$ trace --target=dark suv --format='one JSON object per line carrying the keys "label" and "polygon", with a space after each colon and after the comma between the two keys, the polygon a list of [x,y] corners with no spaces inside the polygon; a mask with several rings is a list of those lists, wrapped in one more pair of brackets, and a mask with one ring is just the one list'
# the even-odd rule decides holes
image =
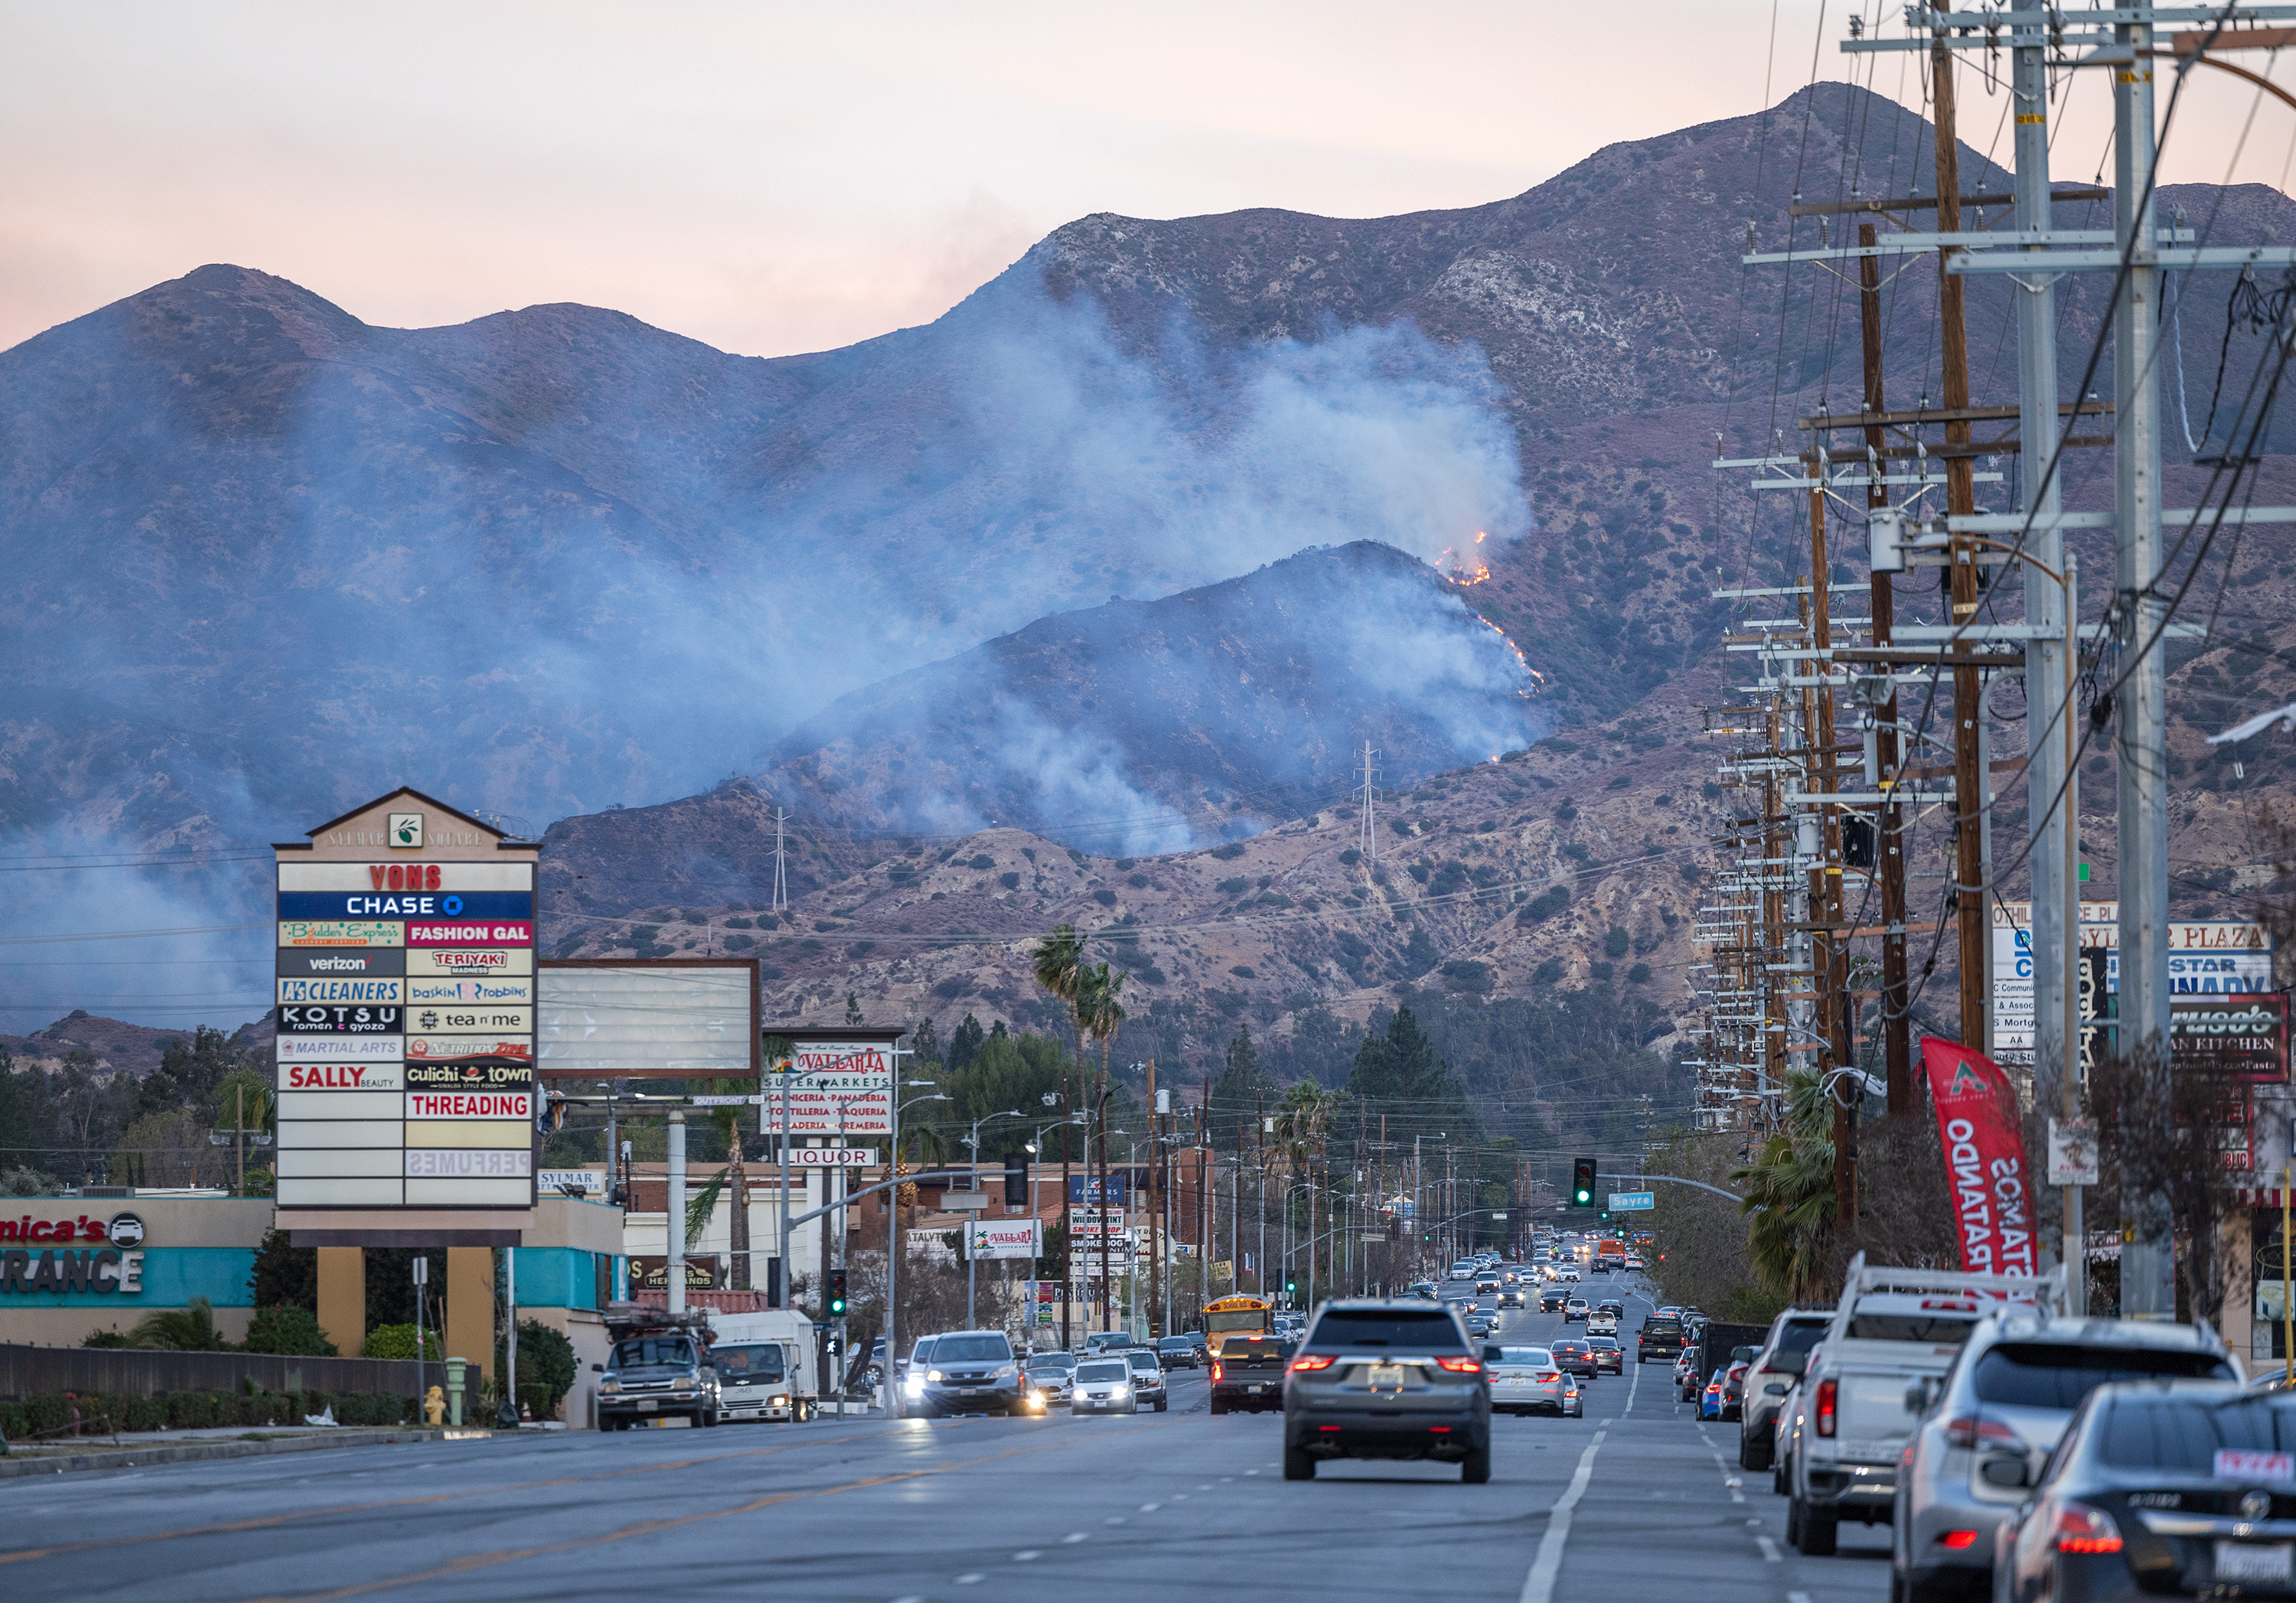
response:
{"label": "dark suv", "polygon": [[913,1367],[908,1381],[911,1397],[922,1405],[916,1411],[925,1418],[969,1413],[1019,1414],[1031,1411],[1031,1389],[1004,1332],[996,1330],[976,1330],[939,1335],[934,1337],[922,1373]]}
{"label": "dark suv", "polygon": [[1483,1367],[1455,1313],[1418,1301],[1360,1299],[1326,1303],[1286,1371],[1283,1395],[1285,1419],[1284,1476],[1288,1480],[1313,1479],[1318,1460],[1344,1458],[1433,1460],[1460,1463],[1465,1484],[1488,1482],[1490,1465],[1490,1398]]}
{"label": "dark suv", "polygon": [[1687,1340],[1681,1319],[1671,1316],[1654,1316],[1643,1321],[1637,1334],[1636,1362],[1639,1364],[1653,1358],[1669,1362],[1678,1356]]}

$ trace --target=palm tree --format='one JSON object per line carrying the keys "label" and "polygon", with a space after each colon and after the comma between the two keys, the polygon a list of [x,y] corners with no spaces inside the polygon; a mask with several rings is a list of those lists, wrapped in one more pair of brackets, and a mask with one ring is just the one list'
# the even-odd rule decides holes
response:
{"label": "palm tree", "polygon": [[[1287,1174],[1311,1180],[1318,1164],[1324,1157],[1329,1132],[1341,1100],[1337,1095],[1312,1081],[1302,1081],[1287,1091],[1275,1116],[1275,1144],[1280,1165]],[[1316,1237],[1316,1190],[1309,1190],[1307,1236],[1310,1244],[1308,1262],[1312,1280],[1314,1265],[1312,1244]],[[1328,1185],[1328,1165],[1324,1176]]]}
{"label": "palm tree", "polygon": [[1730,1175],[1746,1186],[1742,1210],[1749,1215],[1748,1248],[1755,1272],[1774,1289],[1795,1302],[1827,1300],[1837,1213],[1830,1102],[1815,1072],[1797,1071],[1788,1075],[1785,1116],[1782,1128],[1767,1141],[1752,1163]]}
{"label": "palm tree", "polygon": [[[1036,948],[1031,963],[1035,982],[1062,1002],[1070,1013],[1075,1043],[1075,1062],[1080,1073],[1084,1029],[1080,989],[1083,982],[1085,942],[1073,925],[1062,923]],[[1061,1109],[1064,1121],[1062,1127],[1062,1207],[1068,1206],[1070,1126],[1066,1123],[1076,1106],[1068,1067],[1063,1065]],[[1062,1304],[1062,1342],[1069,1340],[1067,1303]]]}
{"label": "palm tree", "polygon": [[211,1304],[208,1298],[194,1296],[184,1309],[156,1312],[145,1315],[128,1333],[127,1345],[136,1348],[184,1351],[224,1351],[231,1345],[216,1325]]}
{"label": "palm tree", "polygon": [[[1118,999],[1125,977],[1103,962],[1088,969],[1078,967],[1076,1010],[1082,1028],[1099,1039],[1102,1062],[1095,1103],[1099,1115],[1100,1160],[1103,1181],[1102,1208],[1107,1208],[1110,1200],[1106,1190],[1107,1152],[1106,1110],[1109,1057],[1116,1034],[1126,1014]],[[1103,1228],[1102,1237],[1103,1324],[1112,1296],[1109,1261],[1111,1233]]]}

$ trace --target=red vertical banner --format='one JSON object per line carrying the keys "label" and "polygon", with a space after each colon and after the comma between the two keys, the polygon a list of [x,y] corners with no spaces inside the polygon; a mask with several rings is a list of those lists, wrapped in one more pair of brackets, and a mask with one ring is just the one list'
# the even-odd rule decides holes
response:
{"label": "red vertical banner", "polygon": [[1956,1043],[1925,1036],[1921,1041],[1922,1060],[1936,1113],[1948,1181],[1953,1198],[1964,1272],[2031,1277],[2037,1273],[2037,1245],[2029,1164],[2022,1141],[2016,1092],[2001,1069],[1985,1055]]}

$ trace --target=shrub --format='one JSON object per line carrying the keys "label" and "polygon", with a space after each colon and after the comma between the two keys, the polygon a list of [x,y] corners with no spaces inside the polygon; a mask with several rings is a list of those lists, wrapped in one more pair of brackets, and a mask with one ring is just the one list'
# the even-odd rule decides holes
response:
{"label": "shrub", "polygon": [[[417,1357],[414,1325],[408,1323],[377,1327],[368,1332],[361,1349],[360,1356],[412,1362]],[[442,1361],[445,1354],[440,1335],[435,1329],[426,1329],[422,1333],[422,1355],[427,1362]],[[318,1409],[315,1407],[306,1411],[317,1412]]]}
{"label": "shrub", "polygon": [[1127,881],[1129,887],[1136,889],[1146,888],[1150,882],[1146,875],[1136,872],[1129,875]]}
{"label": "shrub", "polygon": [[1630,934],[1622,927],[1614,926],[1607,933],[1604,941],[1604,951],[1609,957],[1616,958],[1625,955],[1632,945]]}
{"label": "shrub", "polygon": [[1488,994],[1493,988],[1494,981],[1489,965],[1475,960],[1455,960],[1443,964],[1441,973],[1447,990],[1474,994]]}
{"label": "shrub", "polygon": [[1240,895],[1250,887],[1250,881],[1242,876],[1219,880],[1216,887],[1222,894],[1229,896]]}
{"label": "shrub", "polygon": [[[554,1414],[560,1400],[572,1388],[578,1371],[573,1345],[564,1334],[535,1320],[520,1321],[518,1351],[519,1401],[532,1408],[537,1419]],[[538,1389],[545,1400],[537,1405],[529,1395]]]}
{"label": "shrub", "polygon": [[1629,983],[1638,985],[1647,983],[1652,977],[1652,970],[1647,962],[1637,962],[1628,969],[1626,977]]}
{"label": "shrub", "polygon": [[1252,979],[1257,977],[1255,967],[1245,964],[1233,965],[1229,971],[1232,975],[1247,979]]}
{"label": "shrub", "polygon": [[1213,850],[1210,855],[1216,859],[1226,861],[1233,860],[1244,855],[1247,849],[1242,843],[1232,842]]}
{"label": "shrub", "polygon": [[1094,889],[1092,895],[1095,901],[1103,906],[1113,906],[1118,899],[1115,891],[1103,887]]}
{"label": "shrub", "polygon": [[325,1337],[311,1311],[296,1305],[266,1307],[258,1310],[251,1321],[244,1347],[249,1352],[283,1355],[338,1356],[340,1349]]}
{"label": "shrub", "polygon": [[1345,866],[1353,866],[1361,860],[1362,854],[1357,848],[1350,847],[1342,851],[1340,856],[1340,862]]}
{"label": "shrub", "polygon": [[998,875],[999,883],[1007,890],[1018,889],[1021,880],[1021,875],[1016,871],[1008,871]]}
{"label": "shrub", "polygon": [[970,860],[970,867],[976,871],[986,871],[995,867],[995,859],[989,855],[985,853],[978,854]]}

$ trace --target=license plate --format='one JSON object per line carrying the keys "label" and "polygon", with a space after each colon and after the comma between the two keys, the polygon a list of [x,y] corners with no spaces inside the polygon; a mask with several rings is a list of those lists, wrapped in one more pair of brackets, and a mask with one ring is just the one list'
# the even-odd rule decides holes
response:
{"label": "license plate", "polygon": [[978,1395],[981,1389],[977,1386],[966,1386],[960,1388],[960,1395]]}
{"label": "license plate", "polygon": [[653,1410],[658,1407],[658,1399],[641,1399],[637,1405],[641,1411]]}
{"label": "license plate", "polygon": [[1519,1386],[1529,1384],[1525,1378],[1518,1376],[1505,1377],[1506,1385]]}
{"label": "license plate", "polygon": [[1265,1388],[1263,1385],[1254,1384],[1247,1388],[1250,1393],[1256,1394],[1262,1393]]}
{"label": "license plate", "polygon": [[1369,1385],[1374,1389],[1400,1390],[1405,1383],[1406,1368],[1399,1364],[1374,1364],[1369,1370]]}
{"label": "license plate", "polygon": [[2219,1541],[2215,1543],[2215,1578],[2219,1582],[2289,1582],[2295,1568],[2291,1558],[2296,1556],[2296,1543],[2255,1543]]}

